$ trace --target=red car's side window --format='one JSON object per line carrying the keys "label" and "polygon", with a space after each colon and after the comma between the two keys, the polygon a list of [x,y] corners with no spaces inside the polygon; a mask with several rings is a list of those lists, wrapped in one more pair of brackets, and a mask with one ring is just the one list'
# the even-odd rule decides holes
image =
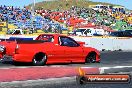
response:
{"label": "red car's side window", "polygon": [[63,46],[76,47],[80,46],[79,45],[77,42],[72,39],[68,37],[60,37],[60,45]]}
{"label": "red car's side window", "polygon": [[54,37],[51,35],[42,35],[36,40],[41,40],[47,42],[54,42]]}

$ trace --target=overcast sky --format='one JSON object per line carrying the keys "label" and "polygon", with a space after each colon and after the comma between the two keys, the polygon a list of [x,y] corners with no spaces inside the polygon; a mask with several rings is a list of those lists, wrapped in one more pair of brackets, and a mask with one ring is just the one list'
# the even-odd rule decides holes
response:
{"label": "overcast sky", "polygon": [[[28,5],[32,3],[33,3],[34,0],[4,0],[0,0],[0,5],[14,6],[18,6],[23,7],[24,5]],[[103,2],[107,2],[111,3],[125,6],[127,8],[132,10],[132,0],[90,0],[93,1]],[[37,2],[46,1],[44,0],[35,0]],[[50,0],[46,0],[48,1]]]}

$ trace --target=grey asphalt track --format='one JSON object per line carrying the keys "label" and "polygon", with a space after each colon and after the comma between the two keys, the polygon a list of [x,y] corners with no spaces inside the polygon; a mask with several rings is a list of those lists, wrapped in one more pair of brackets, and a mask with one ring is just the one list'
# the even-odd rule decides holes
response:
{"label": "grey asphalt track", "polygon": [[[127,84],[107,84],[109,83],[105,84],[89,84],[81,85],[77,84],[76,79],[75,81],[75,77],[71,77],[67,78],[65,77],[63,78],[59,78],[47,79],[33,80],[17,82],[1,83],[0,84],[0,88],[132,88],[132,80],[131,78],[131,82]],[[64,64],[58,65],[45,65],[48,66],[75,66],[84,67],[82,66],[87,67],[107,67],[124,66],[132,66],[132,51],[113,51],[115,52],[110,51],[106,52],[108,51],[105,51],[101,52],[101,63],[97,63],[83,64],[68,64],[62,65]],[[132,77],[132,69],[126,68],[125,69],[126,72],[125,73],[123,68],[123,70],[121,69],[113,68],[115,69],[106,69],[105,71],[106,73],[113,72],[119,73],[119,74],[123,72],[123,73],[130,74]],[[6,67],[6,68],[11,67],[20,67],[18,66],[14,66],[11,61],[8,61],[8,60],[4,62],[0,62],[0,66],[1,68]],[[25,67],[30,66],[26,64],[25,64],[21,65]]]}
{"label": "grey asphalt track", "polygon": [[[60,78],[50,79],[42,80],[30,81],[32,80],[28,81],[18,82],[6,83],[2,83],[0,84],[0,88],[132,88],[132,79],[130,83],[89,83],[81,85],[76,82],[76,77],[72,77],[68,78],[69,77],[63,77],[65,78]],[[129,73],[132,77],[132,72],[130,72]]]}

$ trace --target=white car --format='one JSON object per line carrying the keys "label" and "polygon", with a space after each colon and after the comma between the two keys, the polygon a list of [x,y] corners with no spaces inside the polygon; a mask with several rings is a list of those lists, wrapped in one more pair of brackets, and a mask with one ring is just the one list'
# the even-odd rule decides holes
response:
{"label": "white car", "polygon": [[94,33],[94,29],[92,28],[79,28],[74,31],[69,34],[80,36],[92,36]]}

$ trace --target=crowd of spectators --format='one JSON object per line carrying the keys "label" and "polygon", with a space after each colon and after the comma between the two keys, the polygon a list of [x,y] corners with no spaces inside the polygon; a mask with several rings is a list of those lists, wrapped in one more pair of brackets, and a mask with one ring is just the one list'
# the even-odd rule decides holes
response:
{"label": "crowd of spectators", "polygon": [[100,9],[96,10],[92,8],[88,8],[73,6],[67,10],[63,10],[57,11],[41,9],[40,10],[36,10],[35,13],[34,19],[32,19],[33,17],[32,11],[28,9],[25,6],[24,8],[9,6],[2,6],[1,4],[0,9],[0,21],[5,22],[12,23],[17,26],[21,28],[30,28],[41,29],[45,31],[46,32],[55,32],[59,31],[63,29],[67,29],[69,27],[77,28],[78,27],[84,27],[95,26],[99,26],[104,27],[104,26],[108,28],[121,30],[122,29],[132,28],[132,12],[128,11],[130,12],[127,11],[123,8],[109,8],[105,6]]}
{"label": "crowd of spectators", "polygon": [[24,8],[9,6],[4,6],[6,5],[2,6],[1,4],[0,9],[0,20],[1,22],[5,22],[16,25],[18,28],[27,29],[25,30],[30,29],[41,29],[46,32],[55,32],[59,30],[64,29],[63,26],[62,26],[58,23],[56,23],[49,18],[44,18],[38,14],[34,13],[30,10],[25,7]]}
{"label": "crowd of spectators", "polygon": [[76,6],[72,6],[69,10],[65,11],[54,11],[46,10],[40,9],[42,10],[36,10],[36,12],[40,14],[44,17],[48,17],[54,20],[60,22],[58,23],[63,23],[67,26],[79,27],[83,25],[84,26],[90,26],[94,25],[99,26],[106,26],[111,28],[114,29],[122,30],[123,29],[132,28],[132,20],[128,20],[132,17],[132,12],[129,12],[124,9],[126,8],[115,8],[113,7],[109,8],[105,6],[98,10],[97,10],[90,8],[81,8]]}
{"label": "crowd of spectators", "polygon": [[25,8],[25,7],[21,9],[20,7],[6,6],[4,5],[3,7],[1,4],[0,9],[0,20],[3,21],[15,20],[18,21],[25,21],[30,19],[31,17],[31,11]]}

